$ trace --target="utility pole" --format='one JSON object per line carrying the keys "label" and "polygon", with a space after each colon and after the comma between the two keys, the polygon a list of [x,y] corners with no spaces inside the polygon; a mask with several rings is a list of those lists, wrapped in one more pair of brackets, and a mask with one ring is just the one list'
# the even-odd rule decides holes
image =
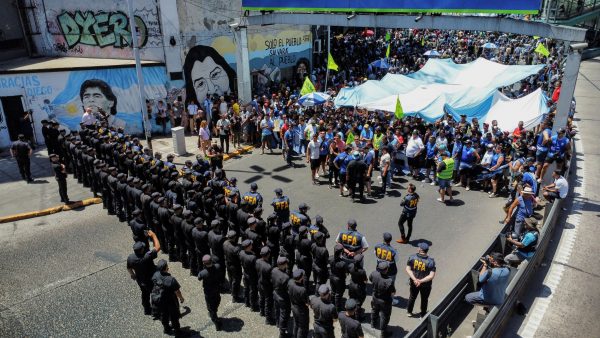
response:
{"label": "utility pole", "polygon": [[144,82],[141,63],[140,53],[138,43],[137,31],[133,8],[133,0],[127,0],[129,21],[131,34],[131,44],[133,48],[133,52],[135,59],[137,78],[139,93],[139,102],[141,109],[144,131],[148,148],[152,150],[151,135],[151,127],[147,117],[147,113],[144,95]]}
{"label": "utility pole", "polygon": [[330,26],[327,26],[327,50],[328,54],[327,55],[327,59],[326,63],[327,65],[326,76],[325,87],[323,91],[325,93],[327,93],[327,86],[329,73],[329,69],[328,64],[329,66],[330,45]]}

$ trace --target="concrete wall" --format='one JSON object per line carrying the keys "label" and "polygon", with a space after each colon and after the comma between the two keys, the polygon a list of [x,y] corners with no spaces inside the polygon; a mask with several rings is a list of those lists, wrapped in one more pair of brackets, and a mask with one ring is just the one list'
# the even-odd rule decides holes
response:
{"label": "concrete wall", "polygon": [[[32,26],[37,25],[43,33],[32,37],[37,54],[47,56],[67,56],[122,59],[132,59],[132,51],[130,44],[131,36],[127,13],[127,2],[123,0],[95,0],[91,1],[71,0],[30,0],[35,8],[28,11],[28,19]],[[163,43],[158,5],[155,0],[135,0],[134,11],[138,26],[138,38],[142,45],[141,54],[144,60],[164,61]]]}

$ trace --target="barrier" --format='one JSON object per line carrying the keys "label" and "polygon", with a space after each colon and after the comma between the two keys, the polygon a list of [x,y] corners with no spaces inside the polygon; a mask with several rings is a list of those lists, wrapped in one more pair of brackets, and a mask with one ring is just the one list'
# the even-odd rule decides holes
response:
{"label": "barrier", "polygon": [[[506,322],[509,318],[512,311],[530,279],[543,259],[549,242],[555,228],[556,221],[562,206],[563,200],[557,199],[551,204],[547,204],[544,209],[543,224],[541,229],[535,254],[529,261],[523,261],[518,268],[511,268],[511,278],[506,291],[505,301],[499,306],[492,307],[490,311],[478,327],[472,337],[494,337],[498,335]],[[477,290],[478,271],[483,263],[477,261],[467,273],[461,277],[448,294],[442,298],[414,330],[408,333],[406,337],[412,338],[431,337],[448,337],[462,324],[467,316],[472,310],[472,306],[464,301],[465,294]],[[506,240],[504,235],[509,229],[508,225],[502,229],[500,234],[494,239],[483,253],[482,257],[494,251],[505,252]],[[567,163],[566,178],[570,173],[571,166],[576,156],[572,156],[571,162]],[[574,142],[572,142],[572,154],[575,154]]]}

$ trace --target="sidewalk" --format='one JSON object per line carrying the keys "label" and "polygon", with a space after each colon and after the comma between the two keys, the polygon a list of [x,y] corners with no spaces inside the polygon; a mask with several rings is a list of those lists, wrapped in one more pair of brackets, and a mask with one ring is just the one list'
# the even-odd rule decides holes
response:
{"label": "sidewalk", "polygon": [[[31,159],[31,173],[35,181],[30,184],[21,179],[16,161],[12,158],[8,150],[4,151],[0,154],[0,218],[23,213],[36,212],[40,210],[56,207],[61,205],[57,184],[54,177],[45,147],[38,147],[33,153]],[[67,182],[69,199],[73,201],[85,200],[94,197],[89,189],[85,188],[69,175]],[[197,136],[186,136],[186,148],[189,153],[184,156],[176,156],[174,163],[180,167],[188,160],[195,161],[196,154],[200,153],[197,148]],[[166,154],[174,153],[172,137],[160,137],[152,140],[154,152],[161,152],[166,160]],[[239,152],[233,152],[234,148],[230,146],[231,155],[225,156],[225,160],[238,156]],[[244,147],[244,152],[251,150],[254,147]]]}

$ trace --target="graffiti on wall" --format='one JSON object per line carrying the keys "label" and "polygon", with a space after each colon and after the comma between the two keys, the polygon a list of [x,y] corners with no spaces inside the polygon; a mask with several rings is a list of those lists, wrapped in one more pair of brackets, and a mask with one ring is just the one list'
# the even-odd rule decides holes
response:
{"label": "graffiti on wall", "polygon": [[[103,48],[108,46],[112,46],[118,48],[123,48],[131,45],[130,23],[127,15],[121,11],[113,12],[96,12],[88,11],[84,12],[78,11],[73,12],[64,12],[56,17],[64,38],[69,49],[79,44],[91,46],[97,46]],[[140,47],[144,47],[148,39],[148,30],[144,20],[138,16],[134,16],[136,21],[137,29],[137,33],[140,43]]]}
{"label": "graffiti on wall", "polygon": [[188,50],[183,67],[187,97],[185,101],[189,102],[194,101],[197,103],[201,102],[208,96],[219,96],[231,93],[235,87],[235,82],[236,74],[234,70],[221,55],[213,48],[209,46],[198,45]]}

